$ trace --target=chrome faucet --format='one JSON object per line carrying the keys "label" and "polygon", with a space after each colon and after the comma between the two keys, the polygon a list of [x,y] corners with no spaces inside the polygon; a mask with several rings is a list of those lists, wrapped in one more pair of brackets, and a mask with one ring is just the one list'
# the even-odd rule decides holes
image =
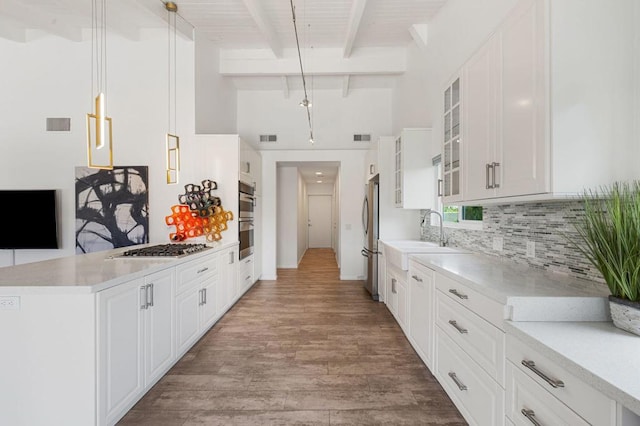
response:
{"label": "chrome faucet", "polygon": [[443,225],[443,217],[441,213],[435,210],[429,209],[427,209],[423,218],[422,225],[426,224],[427,216],[431,214],[435,214],[439,217],[440,221],[440,229],[439,246],[441,247],[445,247],[446,243]]}

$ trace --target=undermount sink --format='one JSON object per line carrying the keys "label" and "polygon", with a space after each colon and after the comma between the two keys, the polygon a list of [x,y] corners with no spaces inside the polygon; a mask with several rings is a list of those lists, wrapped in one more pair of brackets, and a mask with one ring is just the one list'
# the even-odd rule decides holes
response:
{"label": "undermount sink", "polygon": [[436,243],[417,240],[380,240],[384,245],[385,254],[387,261],[402,270],[408,270],[408,256],[411,254],[454,254],[469,253],[469,251],[450,247],[441,247]]}

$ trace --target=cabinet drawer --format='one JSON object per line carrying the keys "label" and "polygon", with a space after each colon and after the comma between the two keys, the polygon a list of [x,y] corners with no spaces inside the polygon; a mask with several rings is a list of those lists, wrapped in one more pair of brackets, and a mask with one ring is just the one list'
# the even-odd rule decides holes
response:
{"label": "cabinet drawer", "polygon": [[497,426],[504,425],[504,390],[488,375],[454,342],[437,325],[436,330],[436,376],[440,383],[468,422],[472,425],[483,426],[488,425]]}
{"label": "cabinet drawer", "polygon": [[[512,336],[508,335],[506,341],[507,360],[533,382],[537,383],[550,394],[566,405],[591,424],[599,426],[615,424],[616,409],[615,402],[574,376],[558,365]],[[560,380],[563,386],[554,387],[538,375],[530,368],[523,366],[522,361],[534,362],[534,368],[552,380]]]}
{"label": "cabinet drawer", "polygon": [[185,263],[176,267],[177,281],[176,293],[178,294],[187,289],[194,280],[213,275],[217,273],[217,258],[215,254],[214,255],[210,255],[203,258]]}
{"label": "cabinet drawer", "polygon": [[504,388],[505,333],[440,292],[436,293],[436,324],[469,355],[495,380]]}
{"label": "cabinet drawer", "polygon": [[507,368],[506,415],[517,425],[531,426],[535,422],[540,425],[569,426],[589,426],[583,419],[539,385],[512,363],[508,361]]}
{"label": "cabinet drawer", "polygon": [[503,328],[503,322],[505,318],[505,306],[502,304],[486,297],[478,292],[473,290],[467,286],[441,274],[436,273],[436,288],[452,300],[470,309],[470,310],[502,330]]}

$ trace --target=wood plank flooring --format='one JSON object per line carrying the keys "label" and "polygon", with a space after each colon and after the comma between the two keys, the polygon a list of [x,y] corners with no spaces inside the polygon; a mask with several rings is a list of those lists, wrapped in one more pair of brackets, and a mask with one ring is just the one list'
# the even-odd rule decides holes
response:
{"label": "wood plank flooring", "polygon": [[120,425],[454,425],[467,425],[456,408],[413,350],[384,304],[372,301],[359,281],[340,281],[333,250],[327,249],[309,249],[298,269],[278,269],[278,281],[259,281],[169,372],[121,421]]}

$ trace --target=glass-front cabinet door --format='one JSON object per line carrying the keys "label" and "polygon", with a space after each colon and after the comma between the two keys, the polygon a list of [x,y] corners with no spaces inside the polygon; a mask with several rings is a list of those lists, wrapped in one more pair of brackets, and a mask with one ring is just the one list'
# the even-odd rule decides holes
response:
{"label": "glass-front cabinet door", "polygon": [[446,89],[444,93],[444,120],[443,143],[443,187],[441,191],[444,203],[458,201],[462,198],[461,182],[461,97],[460,78],[456,78]]}

